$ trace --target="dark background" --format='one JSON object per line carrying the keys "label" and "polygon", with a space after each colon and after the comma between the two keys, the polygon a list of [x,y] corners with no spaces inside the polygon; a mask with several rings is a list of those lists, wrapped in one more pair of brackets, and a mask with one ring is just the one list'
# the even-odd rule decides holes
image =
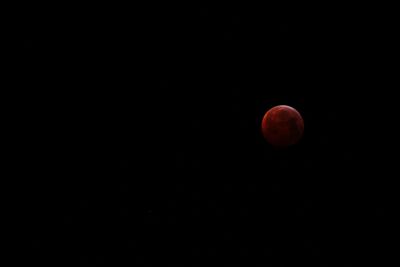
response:
{"label": "dark background", "polygon": [[[20,101],[28,111],[24,113],[22,138],[26,143],[30,175],[21,180],[27,185],[28,245],[32,261],[51,261],[54,265],[85,266],[207,266],[214,263],[220,266],[356,266],[360,261],[382,263],[390,253],[389,203],[394,203],[393,176],[388,169],[391,163],[382,159],[394,145],[392,139],[395,133],[385,128],[394,123],[387,115],[393,111],[384,89],[389,87],[392,35],[388,27],[391,17],[359,7],[342,8],[297,6],[277,7],[207,7],[171,6],[146,8],[137,6],[123,7],[90,6],[71,9],[56,8],[44,16],[34,13],[22,20],[22,89],[18,91]],[[284,150],[276,150],[266,143],[260,132],[261,119],[268,109],[279,104],[292,105],[302,114],[305,122],[304,138],[296,145]]]}

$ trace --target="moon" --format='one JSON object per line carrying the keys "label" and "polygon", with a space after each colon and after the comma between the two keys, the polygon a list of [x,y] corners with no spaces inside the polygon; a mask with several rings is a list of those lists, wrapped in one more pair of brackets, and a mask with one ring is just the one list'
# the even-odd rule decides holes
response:
{"label": "moon", "polygon": [[262,133],[267,142],[276,147],[285,147],[293,145],[299,142],[303,135],[304,129],[304,123],[303,119],[301,115],[295,108],[285,105],[280,105],[273,107],[266,112],[263,118],[261,127]]}

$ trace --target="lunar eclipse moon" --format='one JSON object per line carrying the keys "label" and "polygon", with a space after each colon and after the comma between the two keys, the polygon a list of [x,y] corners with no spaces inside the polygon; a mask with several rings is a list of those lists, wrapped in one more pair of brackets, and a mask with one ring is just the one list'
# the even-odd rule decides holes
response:
{"label": "lunar eclipse moon", "polygon": [[280,105],[273,107],[266,112],[263,118],[261,127],[262,133],[267,142],[276,147],[285,147],[290,146],[296,144],[300,140],[303,135],[304,127],[304,123],[303,119],[301,115],[297,110],[292,107],[285,105]]}

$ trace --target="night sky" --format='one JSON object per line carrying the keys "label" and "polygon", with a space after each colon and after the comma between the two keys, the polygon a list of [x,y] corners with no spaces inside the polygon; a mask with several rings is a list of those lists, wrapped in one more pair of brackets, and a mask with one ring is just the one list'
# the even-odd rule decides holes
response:
{"label": "night sky", "polygon": [[[391,38],[387,28],[377,23],[370,14],[359,10],[324,8],[317,12],[310,7],[169,7],[147,8],[137,7],[121,8],[95,7],[75,9],[73,13],[54,12],[49,18],[34,16],[23,25],[23,60],[25,90],[21,90],[21,101],[32,107],[26,116],[32,162],[41,161],[31,170],[43,169],[37,179],[23,179],[32,191],[27,208],[31,223],[28,245],[31,249],[32,261],[50,261],[56,266],[208,266],[221,266],[357,266],[361,261],[381,263],[389,252],[389,203],[393,203],[393,176],[379,159],[393,143],[389,140],[396,134],[385,128],[390,119],[380,114],[393,110],[388,105],[382,113],[376,112],[390,100],[380,88],[388,88],[386,65],[380,61],[389,57],[386,51]],[[269,108],[280,104],[293,106],[302,114],[305,126],[304,136],[297,145],[281,150],[276,150],[263,139],[260,129],[262,117]]]}

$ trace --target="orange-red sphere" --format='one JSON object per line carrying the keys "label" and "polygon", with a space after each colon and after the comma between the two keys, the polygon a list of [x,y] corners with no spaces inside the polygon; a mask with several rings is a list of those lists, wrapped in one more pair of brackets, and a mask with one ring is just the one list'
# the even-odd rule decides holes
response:
{"label": "orange-red sphere", "polygon": [[303,134],[304,128],[304,124],[303,119],[301,115],[297,110],[292,107],[285,105],[280,105],[274,107],[267,111],[263,118],[261,127],[263,136],[271,145],[279,147],[284,147],[292,145],[298,142],[301,138]]}

